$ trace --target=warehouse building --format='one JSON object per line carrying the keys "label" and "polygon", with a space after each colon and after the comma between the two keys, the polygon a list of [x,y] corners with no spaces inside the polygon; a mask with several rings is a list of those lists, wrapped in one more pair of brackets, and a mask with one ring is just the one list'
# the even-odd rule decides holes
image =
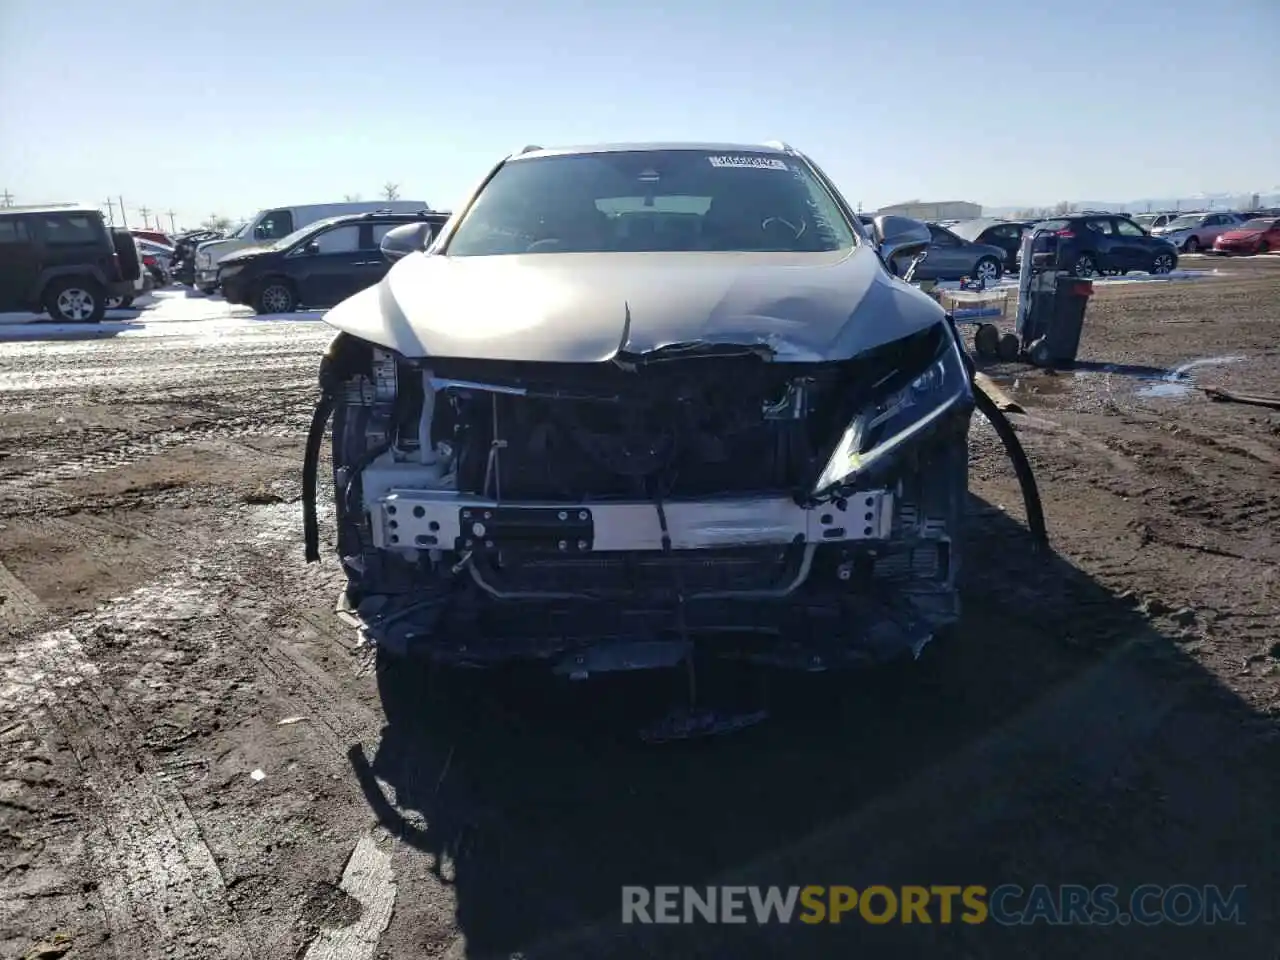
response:
{"label": "warehouse building", "polygon": [[929,221],[974,219],[982,216],[982,208],[980,204],[963,201],[924,202],[919,200],[913,200],[907,202],[884,207],[876,211],[880,215],[894,215]]}

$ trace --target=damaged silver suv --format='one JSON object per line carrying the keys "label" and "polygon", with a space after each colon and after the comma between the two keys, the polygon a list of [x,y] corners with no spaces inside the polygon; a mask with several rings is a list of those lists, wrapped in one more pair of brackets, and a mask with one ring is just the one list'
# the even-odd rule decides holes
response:
{"label": "damaged silver suv", "polygon": [[526,150],[499,163],[446,225],[398,261],[382,282],[330,310],[324,320],[339,331],[321,365],[322,398],[308,443],[308,557],[319,558],[314,496],[319,449],[331,414],[338,546],[351,604],[381,651],[473,666],[542,658],[572,677],[603,670],[677,665],[692,652],[805,669],[877,661],[918,650],[958,616],[956,533],[967,491],[967,437],[974,399],[958,338],[939,304],[895,276],[888,263],[925,249],[929,231],[915,221],[883,217],[869,233],[816,164],[786,145],[646,144]]}

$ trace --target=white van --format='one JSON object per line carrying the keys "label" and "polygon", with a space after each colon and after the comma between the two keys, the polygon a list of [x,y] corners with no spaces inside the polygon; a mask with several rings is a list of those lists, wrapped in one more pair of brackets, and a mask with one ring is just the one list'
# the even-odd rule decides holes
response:
{"label": "white van", "polygon": [[383,200],[287,206],[263,209],[228,238],[204,242],[198,246],[195,255],[195,287],[206,293],[212,293],[217,284],[217,261],[223,257],[250,247],[270,245],[319,220],[335,216],[381,211],[408,213],[429,209],[425,201],[409,200]]}

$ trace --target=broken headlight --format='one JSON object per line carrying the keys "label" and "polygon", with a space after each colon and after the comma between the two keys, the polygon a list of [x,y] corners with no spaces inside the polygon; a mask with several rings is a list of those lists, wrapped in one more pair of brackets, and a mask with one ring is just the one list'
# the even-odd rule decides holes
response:
{"label": "broken headlight", "polygon": [[854,475],[867,469],[895,451],[958,404],[972,402],[971,387],[954,338],[947,336],[940,354],[920,373],[904,386],[891,389],[866,406],[854,416],[814,488],[814,496],[825,496],[848,483]]}

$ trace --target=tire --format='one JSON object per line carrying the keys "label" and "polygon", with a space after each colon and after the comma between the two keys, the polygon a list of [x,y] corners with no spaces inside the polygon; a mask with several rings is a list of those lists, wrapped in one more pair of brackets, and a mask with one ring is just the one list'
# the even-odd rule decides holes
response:
{"label": "tire", "polygon": [[142,266],[138,253],[137,246],[132,235],[127,230],[115,229],[111,232],[116,255],[119,261],[122,280],[135,281],[141,276]]}
{"label": "tire", "polygon": [[122,297],[109,297],[105,298],[105,309],[112,310],[121,309],[125,309],[131,306],[134,300],[133,296],[126,296]]}
{"label": "tire", "polygon": [[1017,360],[1020,354],[1020,342],[1017,336],[1010,334],[1005,334],[1000,337],[997,350],[997,354],[1000,360],[1005,361],[1012,361]]}
{"label": "tire", "polygon": [[984,256],[978,260],[974,267],[973,274],[974,278],[982,281],[986,284],[990,284],[999,280],[1003,272],[1000,262],[995,257]]}
{"label": "tire", "polygon": [[1193,235],[1187,239],[1183,248],[1186,253],[1197,253],[1200,249],[1200,244],[1197,238]]}
{"label": "tire", "polygon": [[1270,253],[1269,243],[1264,239],[1259,241],[1259,244],[1256,252],[1260,255]]}
{"label": "tire", "polygon": [[279,278],[269,278],[260,283],[253,299],[253,305],[257,314],[281,314],[295,312],[297,305],[297,296],[291,284],[286,280]]}
{"label": "tire", "polygon": [[980,324],[974,335],[974,342],[975,352],[984,359],[996,359],[999,354],[1000,334],[998,329],[993,324]]}
{"label": "tire", "polygon": [[1072,267],[1072,272],[1076,277],[1085,278],[1091,278],[1096,277],[1099,273],[1096,260],[1093,254],[1089,253],[1081,253],[1077,257]]}
{"label": "tire", "polygon": [[105,289],[93,279],[72,277],[55,280],[45,292],[45,306],[53,320],[71,323],[98,323],[104,318],[106,307]]}
{"label": "tire", "polygon": [[1150,273],[1154,275],[1160,275],[1170,273],[1176,268],[1177,262],[1177,258],[1174,253],[1162,253],[1156,254],[1151,264]]}

